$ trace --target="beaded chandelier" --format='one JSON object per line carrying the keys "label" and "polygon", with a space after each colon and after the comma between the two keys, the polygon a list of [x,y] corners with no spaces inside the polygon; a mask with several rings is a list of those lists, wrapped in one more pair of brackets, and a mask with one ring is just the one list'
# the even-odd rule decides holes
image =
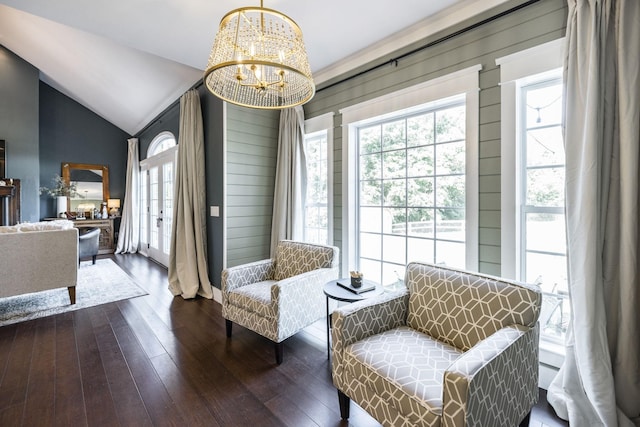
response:
{"label": "beaded chandelier", "polygon": [[259,7],[246,7],[231,11],[222,18],[209,59],[208,65],[204,75],[204,82],[209,91],[223,100],[246,107],[264,109],[281,109],[303,104],[313,97],[315,89],[301,31],[297,24],[287,16],[274,10],[263,8],[262,0]]}

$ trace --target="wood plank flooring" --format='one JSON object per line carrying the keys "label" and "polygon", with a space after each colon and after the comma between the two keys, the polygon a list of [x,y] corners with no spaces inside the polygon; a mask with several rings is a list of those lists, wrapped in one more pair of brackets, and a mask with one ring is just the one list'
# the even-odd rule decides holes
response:
{"label": "wood plank flooring", "polygon": [[[139,255],[111,255],[112,259],[131,275],[149,295],[8,326],[0,327],[0,426],[293,426],[351,426],[364,427],[380,425],[353,403],[349,423],[340,420],[337,395],[332,384],[326,350],[324,320],[318,322],[285,342],[284,364],[276,366],[272,342],[234,324],[233,337],[227,340],[219,303],[200,298],[186,301],[180,297],[174,298],[167,289],[167,273],[165,269]],[[532,415],[530,426],[567,426],[550,410],[542,390],[541,398]]]}

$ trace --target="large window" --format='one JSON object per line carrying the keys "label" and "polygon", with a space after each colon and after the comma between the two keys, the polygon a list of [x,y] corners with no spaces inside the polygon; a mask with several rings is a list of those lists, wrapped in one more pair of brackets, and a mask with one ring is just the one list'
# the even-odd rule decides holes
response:
{"label": "large window", "polygon": [[324,244],[333,244],[332,231],[332,212],[331,205],[332,193],[331,189],[332,163],[333,112],[305,120],[305,147],[307,178],[304,225],[304,241],[311,243]]}
{"label": "large window", "polygon": [[562,82],[560,78],[546,79],[520,87],[521,134],[519,140],[522,146],[519,172],[521,187],[518,194],[521,232],[520,245],[520,279],[529,283],[538,283],[545,294],[540,322],[543,334],[550,338],[554,337],[559,338],[565,334],[569,317],[566,253],[566,241],[564,207],[564,169],[565,157],[562,133]]}
{"label": "large window", "polygon": [[359,267],[372,280],[387,285],[402,280],[406,263],[417,260],[466,268],[465,230],[465,106],[463,101],[456,100],[448,105],[359,127],[357,131],[359,163],[358,169]]}
{"label": "large window", "polygon": [[342,110],[343,118],[343,192],[343,274],[350,270],[361,270],[366,278],[390,287],[403,281],[406,264],[412,261],[439,263],[477,271],[478,229],[477,137],[478,123],[478,66],[476,66]]}
{"label": "large window", "polygon": [[[539,285],[544,294],[540,319],[541,335],[541,359],[546,365],[559,366],[562,360],[555,356],[563,354],[562,342],[567,329],[570,313],[567,278],[564,202],[564,173],[565,157],[562,133],[562,63],[564,40],[560,39],[498,59],[501,70],[502,135],[501,148],[502,173],[501,182],[502,205],[501,232],[501,263],[503,276]],[[541,378],[543,384],[549,381]]]}

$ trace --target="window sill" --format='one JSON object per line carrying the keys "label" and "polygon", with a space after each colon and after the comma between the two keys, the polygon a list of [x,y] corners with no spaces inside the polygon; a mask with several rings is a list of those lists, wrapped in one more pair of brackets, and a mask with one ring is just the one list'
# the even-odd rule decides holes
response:
{"label": "window sill", "polygon": [[565,352],[565,348],[563,345],[543,339],[541,339],[539,345],[539,387],[543,389],[547,390],[558,372],[560,367],[564,361]]}

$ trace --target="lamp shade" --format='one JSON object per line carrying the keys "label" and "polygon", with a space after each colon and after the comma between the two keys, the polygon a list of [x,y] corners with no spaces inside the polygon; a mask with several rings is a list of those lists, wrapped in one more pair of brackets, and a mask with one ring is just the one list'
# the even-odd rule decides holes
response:
{"label": "lamp shade", "polygon": [[120,199],[108,199],[107,201],[107,205],[109,209],[114,208],[120,208]]}
{"label": "lamp shade", "polygon": [[303,104],[311,99],[315,93],[315,89],[301,31],[297,24],[287,16],[277,11],[261,7],[247,7],[231,11],[222,18],[204,75],[205,86],[215,95],[226,101],[243,106],[262,109],[281,109]]}

